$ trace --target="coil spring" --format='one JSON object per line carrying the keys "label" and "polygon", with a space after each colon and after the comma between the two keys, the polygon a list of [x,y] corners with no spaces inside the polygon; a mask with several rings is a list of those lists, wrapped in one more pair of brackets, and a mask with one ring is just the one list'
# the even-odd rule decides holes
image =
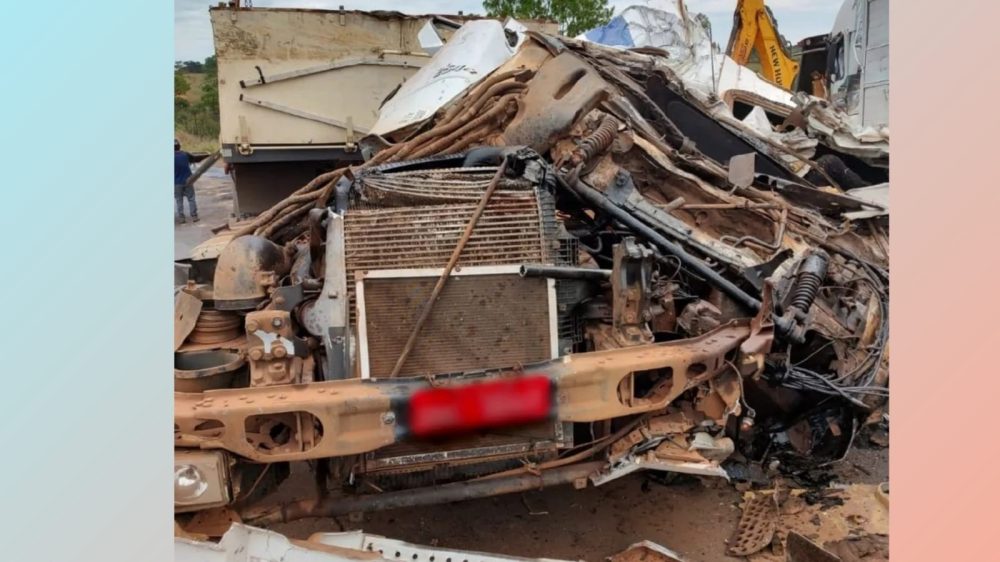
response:
{"label": "coil spring", "polygon": [[607,114],[602,120],[598,127],[589,135],[581,141],[579,148],[579,154],[580,160],[585,162],[609,148],[615,139],[620,124],[617,119]]}

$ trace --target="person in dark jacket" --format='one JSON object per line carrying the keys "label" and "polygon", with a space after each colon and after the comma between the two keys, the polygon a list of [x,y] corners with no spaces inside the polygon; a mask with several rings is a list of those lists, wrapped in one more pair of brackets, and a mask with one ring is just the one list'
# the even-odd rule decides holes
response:
{"label": "person in dark jacket", "polygon": [[175,139],[174,146],[175,150],[174,163],[174,194],[176,206],[176,220],[180,223],[186,223],[183,206],[183,200],[187,197],[189,211],[194,223],[199,221],[193,183],[188,181],[192,176],[191,164],[202,161],[210,155],[206,154],[192,154],[182,150],[179,141]]}

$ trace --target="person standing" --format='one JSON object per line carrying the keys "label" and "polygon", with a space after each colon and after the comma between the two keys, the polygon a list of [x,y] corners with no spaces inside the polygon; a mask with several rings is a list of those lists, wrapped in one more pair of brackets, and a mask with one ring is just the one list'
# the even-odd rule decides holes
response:
{"label": "person standing", "polygon": [[178,223],[186,223],[183,205],[183,200],[187,198],[189,211],[193,222],[199,222],[193,182],[189,185],[188,181],[192,174],[191,165],[207,158],[210,154],[192,154],[182,150],[179,141],[175,138],[174,147],[175,151],[174,160],[174,194],[176,206],[176,219]]}

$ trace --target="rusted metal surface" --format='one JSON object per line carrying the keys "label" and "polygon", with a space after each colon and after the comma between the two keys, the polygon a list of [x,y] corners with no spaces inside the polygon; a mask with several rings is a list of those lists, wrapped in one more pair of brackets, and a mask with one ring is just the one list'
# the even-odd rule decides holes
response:
{"label": "rusted metal surface", "polygon": [[628,547],[627,549],[611,556],[606,559],[609,562],[685,562],[685,559],[675,552],[661,545],[648,541],[642,541]]}
{"label": "rusted metal surface", "polygon": [[408,337],[389,375],[391,378],[400,374],[422,330],[463,251],[499,182],[506,172],[507,163],[505,159],[497,169],[495,175],[485,189],[477,206],[469,218],[462,235],[459,239],[437,281],[431,290],[412,326]]}
{"label": "rusted metal surface", "polygon": [[[529,364],[553,358],[556,335],[551,328],[556,314],[553,284],[547,280],[522,278],[515,270],[502,273],[503,265],[493,268],[468,267],[454,273],[439,295],[433,295],[435,276],[417,276],[419,269],[404,277],[363,278],[358,284],[363,287],[363,299],[359,299],[358,306],[364,352],[368,359],[362,366],[364,376],[373,377],[420,375]],[[420,335],[402,367],[395,369],[406,350],[403,345],[408,335],[416,332]],[[418,322],[426,303],[433,298],[436,304],[421,327]]]}
{"label": "rusted metal surface", "polygon": [[[874,562],[888,561],[889,506],[879,493],[880,485],[854,484],[812,489],[770,490],[749,491],[744,494],[743,513],[736,535],[743,541],[729,543],[747,547],[739,550],[753,562],[785,562],[789,560],[819,561],[834,560],[870,560]],[[803,544],[795,535],[808,538],[811,544]]]}
{"label": "rusted metal surface", "polygon": [[213,299],[217,310],[252,310],[267,297],[267,288],[274,286],[278,283],[278,279],[289,270],[290,264],[284,251],[281,247],[264,238],[255,236],[243,236],[230,241],[219,255],[213,282],[214,286]]}
{"label": "rusted metal surface", "polygon": [[246,315],[245,324],[247,336],[247,355],[250,361],[250,386],[271,386],[312,382],[312,360],[307,343],[294,334],[290,313],[278,310],[255,311]]}
{"label": "rusted metal surface", "polygon": [[[345,261],[352,325],[356,322],[355,278],[358,272],[387,269],[444,267],[461,237],[467,222],[496,173],[496,168],[472,168],[463,170],[444,170],[372,174],[359,179],[359,199],[344,217]],[[548,226],[555,211],[544,203],[545,198],[523,179],[501,178],[455,264],[459,267],[529,263],[551,263],[552,227]]]}
{"label": "rusted metal surface", "polygon": [[504,132],[504,144],[529,146],[539,152],[546,152],[557,137],[569,130],[575,121],[596,106],[606,94],[604,83],[596,72],[569,53],[564,53],[544,62],[532,81],[533,85],[521,99],[521,108]]}
{"label": "rusted metal surface", "polygon": [[[888,238],[882,210],[862,200],[820,189],[797,140],[816,128],[807,119],[787,124],[798,133],[757,131],[690,89],[658,53],[625,51],[570,39],[531,35],[510,60],[423,123],[364,142],[366,163],[319,176],[240,230],[272,242],[281,257],[261,266],[236,237],[237,260],[221,256],[214,295],[229,309],[247,311],[247,320],[282,320],[284,328],[246,335],[256,382],[176,398],[175,418],[178,447],[228,451],[241,464],[324,459],[340,467],[331,481],[396,475],[398,488],[445,481],[467,467],[466,477],[489,479],[603,459],[594,481],[604,482],[640,468],[730,477],[727,470],[772,467],[801,474],[843,458],[859,426],[888,399]],[[563,434],[592,435],[593,441],[574,449],[558,434],[534,465],[513,469],[509,463],[531,440],[495,441],[479,438],[419,442],[409,427],[410,399],[417,391],[448,391],[534,375],[552,394],[550,422]],[[885,182],[888,174],[876,161],[858,161],[829,138],[815,140],[865,182]],[[613,274],[529,278],[501,269],[524,264],[563,274],[584,267]],[[265,339],[294,341],[295,354],[264,357]],[[748,154],[761,174],[739,173],[730,157]],[[299,256],[292,276],[277,263]],[[502,161],[509,171],[493,183]]]}
{"label": "rusted metal surface", "polygon": [[738,525],[738,529],[730,543],[728,550],[729,554],[739,556],[748,556],[763,549],[770,544],[777,528],[779,515],[776,494],[760,494],[748,499],[744,505],[742,515]]}
{"label": "rusted metal surface", "polygon": [[200,344],[216,344],[232,340],[241,334],[242,322],[239,316],[235,313],[207,308],[203,308],[198,316],[195,324],[188,338],[191,343]]}
{"label": "rusted metal surface", "polygon": [[245,511],[242,515],[249,524],[270,524],[309,517],[327,517],[352,513],[393,509],[472,499],[541,489],[571,483],[587,476],[601,466],[601,462],[589,462],[547,470],[538,474],[516,475],[487,480],[455,483],[432,487],[364,496],[310,500],[277,506],[272,508],[265,507]]}
{"label": "rusted metal surface", "polygon": [[[399,438],[399,417],[391,403],[403,403],[413,390],[431,386],[426,378],[332,381],[301,385],[218,390],[195,394],[175,394],[175,444],[182,447],[219,448],[258,461],[303,460],[366,453],[394,442]],[[700,337],[678,341],[568,356],[552,361],[524,367],[525,372],[548,375],[556,384],[556,418],[561,421],[591,422],[661,409],[687,390],[709,380],[726,368],[726,358],[749,333],[745,325],[733,323]],[[273,450],[255,446],[247,428],[253,420],[274,419],[285,414],[304,415],[323,437],[307,448]],[[438,385],[469,383],[505,376],[516,376],[517,372],[496,371],[461,377],[445,377],[434,381]],[[662,384],[648,390],[635,385],[635,374],[655,369],[670,374]],[[282,421],[283,426],[295,430],[295,425]],[[207,433],[198,427],[212,427]]]}
{"label": "rusted metal surface", "polygon": [[174,313],[174,351],[177,351],[195,328],[203,305],[202,300],[183,291],[178,291],[175,296]]}
{"label": "rusted metal surface", "polygon": [[176,392],[202,392],[208,390],[230,387],[238,375],[244,368],[246,364],[245,354],[241,351],[209,350],[199,351],[179,351],[174,353],[174,386]]}

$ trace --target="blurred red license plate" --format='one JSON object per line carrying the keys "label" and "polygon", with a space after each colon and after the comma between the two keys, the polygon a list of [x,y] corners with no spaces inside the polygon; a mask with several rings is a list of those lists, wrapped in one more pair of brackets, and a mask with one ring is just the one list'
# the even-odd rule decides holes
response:
{"label": "blurred red license plate", "polygon": [[411,434],[418,437],[425,437],[468,432],[472,430],[521,424],[540,421],[549,417],[552,407],[552,384],[549,378],[542,376],[526,376],[517,378],[471,384],[457,387],[423,389],[415,392],[409,400],[408,415],[408,424]]}

